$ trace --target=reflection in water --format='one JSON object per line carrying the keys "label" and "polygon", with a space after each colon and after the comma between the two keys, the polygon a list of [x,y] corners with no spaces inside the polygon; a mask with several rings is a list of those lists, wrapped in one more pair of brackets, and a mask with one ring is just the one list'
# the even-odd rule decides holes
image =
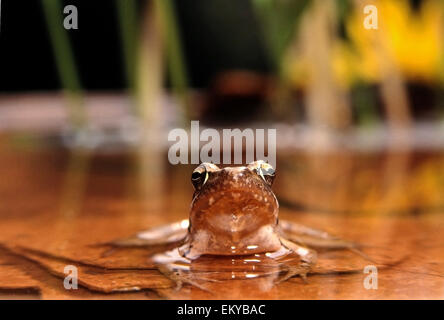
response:
{"label": "reflection in water", "polygon": [[341,152],[303,152],[291,155],[287,154],[280,155],[278,165],[281,173],[275,184],[275,189],[282,206],[333,214],[339,213],[352,215],[407,214],[433,212],[439,212],[444,206],[442,194],[444,190],[444,175],[443,154],[439,152],[426,151],[420,152],[406,149],[402,151],[374,152],[353,152],[345,150]]}
{"label": "reflection in water", "polygon": [[169,278],[175,281],[179,288],[183,283],[187,283],[207,291],[204,283],[234,280],[246,280],[255,279],[254,286],[263,291],[270,290],[275,284],[287,279],[289,275],[299,274],[305,278],[305,274],[309,271],[310,266],[301,260],[301,256],[283,247],[279,251],[271,253],[259,253],[251,255],[231,256],[223,256],[205,255],[193,260],[188,259],[183,256],[178,248],[156,255],[153,258],[161,272]]}
{"label": "reflection in water", "polygon": [[60,210],[61,214],[68,218],[72,217],[78,214],[81,209],[87,181],[88,171],[90,164],[91,156],[91,152],[84,148],[76,148],[70,153],[68,163],[68,169],[67,167],[61,198]]}

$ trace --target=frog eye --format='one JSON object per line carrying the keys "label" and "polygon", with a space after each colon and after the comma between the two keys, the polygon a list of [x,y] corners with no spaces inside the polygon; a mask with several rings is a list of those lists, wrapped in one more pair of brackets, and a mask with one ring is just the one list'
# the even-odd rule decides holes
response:
{"label": "frog eye", "polygon": [[270,186],[273,184],[275,176],[275,170],[270,166],[271,167],[267,169],[261,168],[258,169],[258,173]]}
{"label": "frog eye", "polygon": [[267,184],[271,186],[273,183],[275,176],[275,170],[271,165],[267,163],[262,160],[258,160],[249,164],[248,167],[251,170],[256,172]]}
{"label": "frog eye", "polygon": [[209,174],[205,167],[206,166],[198,166],[193,172],[191,177],[191,181],[195,189],[196,190],[200,189],[206,182],[208,180]]}

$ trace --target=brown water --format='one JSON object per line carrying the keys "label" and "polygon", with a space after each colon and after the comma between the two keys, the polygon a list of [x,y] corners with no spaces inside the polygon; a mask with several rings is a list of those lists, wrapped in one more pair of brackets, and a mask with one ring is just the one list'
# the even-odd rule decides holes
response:
{"label": "brown water", "polygon": [[[73,157],[65,150],[45,145],[39,147],[13,146],[0,137],[0,245],[0,293],[5,296],[31,291],[32,297],[49,298],[231,298],[300,299],[325,298],[444,298],[444,292],[444,196],[444,154],[435,152],[381,153],[287,153],[278,155],[278,175],[274,187],[276,195],[281,199],[281,218],[328,231],[343,238],[365,244],[363,251],[375,260],[378,271],[378,290],[367,290],[363,285],[364,267],[372,263],[347,250],[320,251],[317,264],[305,282],[298,277],[276,284],[285,273],[282,267],[283,262],[298,265],[300,261],[295,257],[289,261],[270,259],[265,255],[233,258],[202,257],[185,266],[206,290],[186,283],[180,291],[175,290],[176,284],[160,273],[149,257],[173,249],[176,244],[166,247],[152,247],[119,248],[106,244],[116,239],[123,239],[151,227],[187,218],[192,190],[189,177],[193,166],[171,166],[164,162],[165,155],[151,155],[145,166],[150,168],[149,179],[139,180],[144,171],[143,166],[135,167],[138,157],[133,154],[98,155],[78,154]],[[80,288],[76,292],[63,289],[64,268],[68,264],[78,266]]]}

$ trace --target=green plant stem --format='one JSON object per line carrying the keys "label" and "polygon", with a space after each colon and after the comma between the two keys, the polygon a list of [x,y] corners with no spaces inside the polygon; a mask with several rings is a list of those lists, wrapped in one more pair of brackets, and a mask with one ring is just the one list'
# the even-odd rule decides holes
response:
{"label": "green plant stem", "polygon": [[86,114],[83,106],[82,91],[78,74],[77,73],[74,58],[67,34],[63,26],[62,13],[62,7],[59,0],[42,0],[43,9],[46,19],[48,29],[61,82],[65,91],[66,89],[71,124],[76,128],[84,127],[86,123]]}
{"label": "green plant stem", "polygon": [[170,0],[156,0],[159,6],[161,17],[164,24],[164,28],[166,32],[167,55],[169,68],[168,69],[174,93],[179,99],[184,109],[185,121],[189,121],[190,117],[190,107],[187,92],[188,83],[187,74],[183,52],[182,45],[180,38],[178,25],[173,2]]}
{"label": "green plant stem", "polygon": [[126,79],[128,84],[128,87],[133,97],[135,95],[136,85],[135,86],[136,78],[136,69],[137,53],[136,46],[138,34],[137,29],[138,31],[137,6],[135,0],[116,0],[116,5],[119,22],[122,44],[123,42],[123,52],[125,64]]}

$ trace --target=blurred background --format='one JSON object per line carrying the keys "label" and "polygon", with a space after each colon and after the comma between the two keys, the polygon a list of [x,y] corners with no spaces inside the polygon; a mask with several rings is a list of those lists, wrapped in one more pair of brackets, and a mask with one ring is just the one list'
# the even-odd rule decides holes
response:
{"label": "blurred background", "polygon": [[[207,1],[186,2],[169,0],[166,4],[146,1],[105,1],[97,3],[82,1],[30,1],[25,7],[20,3],[5,0],[2,4],[1,63],[2,74],[0,88],[2,93],[55,91],[66,90],[70,92],[128,92],[136,94],[134,90],[148,75],[140,75],[143,63],[148,64],[149,74],[160,83],[164,93],[169,92],[180,97],[181,117],[200,117],[215,121],[251,121],[253,116],[269,117],[290,123],[301,122],[341,129],[384,122],[395,125],[405,125],[417,120],[436,120],[442,117],[443,48],[442,39],[442,1],[361,1],[347,0],[329,1],[325,4],[307,0]],[[65,5],[75,5],[79,13],[79,29],[64,30],[61,22],[66,15],[62,13]],[[378,7],[378,30],[364,29],[364,8],[368,3]],[[204,94],[199,104],[186,105],[196,90]],[[141,50],[146,50],[152,59],[142,58]]]}
{"label": "blurred background", "polygon": [[[48,177],[45,172],[34,172],[43,159],[29,160],[41,152],[54,162],[47,170],[56,172],[53,183],[60,186],[60,199],[74,212],[81,209],[85,197],[101,191],[89,189],[96,179],[120,176],[115,190],[108,184],[109,192],[136,193],[139,200],[148,199],[149,206],[162,201],[165,190],[178,189],[178,194],[167,193],[187,205],[192,190],[188,180],[191,165],[173,167],[167,162],[168,132],[173,128],[189,129],[191,120],[201,120],[201,128],[277,128],[278,165],[281,176],[276,186],[282,200],[291,207],[352,213],[367,212],[415,212],[442,209],[443,174],[441,161],[444,144],[444,3],[439,0],[339,0],[335,1],[303,0],[181,1],[167,0],[63,1],[49,0],[20,2],[4,0],[1,4],[0,63],[0,140],[3,146],[5,174],[28,177],[28,170],[40,177],[35,179],[5,179],[4,194],[11,202],[11,180],[40,198],[35,192]],[[78,12],[78,28],[66,30],[63,26],[66,5],[74,5]],[[377,29],[366,29],[364,7],[373,4],[377,9]],[[29,167],[20,167],[15,157],[22,159]]]}

